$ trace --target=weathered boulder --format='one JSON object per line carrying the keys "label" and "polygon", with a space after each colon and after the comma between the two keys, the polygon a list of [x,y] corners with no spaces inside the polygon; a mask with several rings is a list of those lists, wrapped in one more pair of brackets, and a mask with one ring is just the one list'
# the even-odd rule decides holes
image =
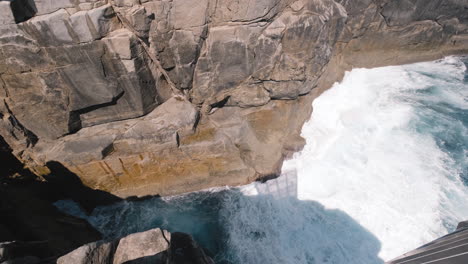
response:
{"label": "weathered boulder", "polygon": [[[114,254],[113,261],[114,264],[119,264],[126,263],[132,260],[135,260],[143,258],[148,258],[153,257],[154,263],[156,262],[158,257],[154,256],[165,251],[170,247],[171,235],[170,233],[164,230],[158,229],[153,229],[148,231],[139,233],[135,233],[127,236],[119,240],[118,246]],[[149,260],[146,262],[150,262]]]}
{"label": "weathered boulder", "polygon": [[117,242],[109,242],[99,241],[84,245],[78,248],[64,256],[57,259],[57,264],[74,264],[103,263],[112,263],[113,255]]}
{"label": "weathered boulder", "polygon": [[201,264],[213,264],[213,261],[193,239],[190,235],[182,233],[170,233],[164,230],[157,228],[143,232],[135,233],[122,238],[109,241],[99,241],[87,244],[57,259],[57,264],[78,264],[82,263],[107,264],[111,263],[116,264],[132,263],[135,264],[180,264],[184,263]]}
{"label": "weathered boulder", "polygon": [[9,33],[0,35],[0,44],[2,54],[7,58],[0,63],[3,73],[1,77],[9,95],[3,100],[18,121],[34,134],[42,138],[57,138],[87,126],[140,116],[144,115],[167,98],[165,88],[157,89],[159,74],[150,67],[151,62],[136,38],[131,33],[121,30],[111,5],[104,5],[88,11],[80,11],[70,16],[64,8],[46,15],[38,16],[23,23],[9,27]]}
{"label": "weathered boulder", "polygon": [[[219,94],[224,93],[227,97],[233,89],[240,85],[244,86],[261,83],[272,99],[294,99],[301,95],[308,93],[314,86],[318,77],[329,60],[332,54],[333,47],[337,39],[329,36],[339,34],[344,24],[346,16],[345,10],[333,1],[322,1],[321,5],[298,3],[302,8],[287,9],[280,13],[277,18],[269,23],[262,21],[245,24],[216,26],[211,28],[203,50],[198,61],[194,76],[194,86],[192,90],[193,102],[200,104],[209,101],[222,99]],[[313,30],[318,28],[322,30]]]}
{"label": "weathered boulder", "polygon": [[151,49],[157,56],[160,61],[162,66],[167,72],[174,84],[180,89],[190,89],[192,86],[193,72],[198,59],[198,55],[202,46],[207,33],[209,16],[210,4],[208,0],[175,0],[173,1],[150,1],[143,4],[148,12],[152,13],[155,18],[152,22],[150,27],[149,38],[151,45]]}

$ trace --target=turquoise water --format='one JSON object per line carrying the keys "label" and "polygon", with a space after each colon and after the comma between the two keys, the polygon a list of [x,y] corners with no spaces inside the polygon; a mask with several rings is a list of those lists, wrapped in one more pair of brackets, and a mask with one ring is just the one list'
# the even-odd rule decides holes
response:
{"label": "turquoise water", "polygon": [[265,184],[257,183],[237,188],[225,188],[167,198],[154,198],[142,201],[126,201],[110,206],[96,208],[90,216],[86,216],[70,201],[59,201],[56,206],[67,212],[87,219],[108,238],[116,237],[157,227],[192,234],[199,243],[206,248],[218,263],[382,263],[453,230],[458,222],[468,218],[468,58],[448,57],[437,61],[371,69],[355,69],[347,74],[343,80],[314,101],[314,112],[311,119],[304,126],[302,135],[307,141],[306,148],[284,164],[282,176]]}
{"label": "turquoise water", "polygon": [[[108,238],[120,237],[132,233],[159,227],[168,230],[189,233],[207,250],[217,263],[379,263],[383,263],[377,254],[381,245],[376,238],[343,212],[339,210],[328,210],[318,203],[311,201],[301,201],[294,197],[279,197],[274,194],[245,195],[239,189],[230,189],[196,193],[165,199],[155,198],[134,202],[124,202],[111,206],[97,208],[91,216],[78,215],[87,219]],[[58,206],[70,212],[73,208],[69,201],[62,201]],[[346,252],[335,252],[337,248],[346,248]],[[249,245],[249,253],[244,250],[243,245]],[[235,247],[240,239],[242,247]],[[241,249],[245,254],[238,254]],[[309,248],[303,252],[301,248]],[[77,209],[72,214],[77,215]],[[286,233],[284,227],[288,227]]]}
{"label": "turquoise water", "polygon": [[[429,81],[434,84],[425,89],[417,90],[416,92],[406,94],[403,100],[414,105],[417,109],[417,118],[411,122],[411,126],[415,128],[418,133],[423,134],[428,134],[434,138],[439,148],[444,150],[450,157],[447,161],[447,165],[458,169],[458,173],[453,175],[462,179],[465,185],[468,185],[468,98],[468,73],[466,70],[462,81],[452,76],[443,76],[435,74],[428,74],[424,72],[415,71],[415,75],[425,75]],[[468,67],[468,58],[461,61]]]}

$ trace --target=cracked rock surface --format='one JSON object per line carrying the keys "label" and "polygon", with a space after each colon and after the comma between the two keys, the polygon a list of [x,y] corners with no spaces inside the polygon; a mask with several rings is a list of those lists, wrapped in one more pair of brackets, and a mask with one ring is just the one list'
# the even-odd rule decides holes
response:
{"label": "cracked rock surface", "polygon": [[214,262],[194,240],[189,234],[175,232],[171,234],[167,231],[156,228],[144,232],[134,233],[122,238],[109,241],[98,241],[84,245],[57,259],[57,264],[70,264],[68,263],[85,264],[91,263],[100,264],[104,264],[111,263],[115,264],[136,263],[144,264],[148,263],[157,264],[174,264],[183,263],[206,264],[214,264]]}
{"label": "cracked rock surface", "polygon": [[54,172],[47,164],[56,161],[78,176],[85,185],[120,196],[171,195],[218,186],[244,184],[278,175],[284,158],[303,147],[304,141],[300,136],[301,126],[310,117],[312,100],[336,81],[340,81],[345,71],[355,67],[373,67],[435,59],[451,54],[468,53],[468,1],[462,0],[235,0],[14,0],[0,2],[0,134],[14,151],[15,155],[38,175],[45,177]]}

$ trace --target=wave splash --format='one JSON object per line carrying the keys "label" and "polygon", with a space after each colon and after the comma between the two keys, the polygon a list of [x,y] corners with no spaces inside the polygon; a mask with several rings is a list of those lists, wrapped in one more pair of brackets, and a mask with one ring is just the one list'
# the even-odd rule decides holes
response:
{"label": "wave splash", "polygon": [[314,111],[311,120],[305,124],[301,135],[308,140],[305,149],[284,165],[284,169],[295,168],[298,173],[298,199],[318,201],[327,208],[340,209],[344,211],[378,238],[383,243],[379,256],[386,260],[404,253],[453,230],[458,222],[468,218],[468,189],[462,180],[467,179],[468,125],[468,86],[463,58],[448,57],[439,61],[370,69],[355,69],[347,74],[341,83],[336,85],[313,102]]}

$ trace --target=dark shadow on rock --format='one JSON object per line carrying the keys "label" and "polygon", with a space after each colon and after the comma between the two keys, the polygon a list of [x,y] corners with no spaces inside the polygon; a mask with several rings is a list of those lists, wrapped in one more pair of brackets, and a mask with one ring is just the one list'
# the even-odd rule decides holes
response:
{"label": "dark shadow on rock", "polygon": [[16,23],[20,23],[26,21],[31,18],[37,13],[37,9],[34,0],[10,0],[10,6]]}
{"label": "dark shadow on rock", "polygon": [[27,169],[24,166],[12,153],[11,149],[2,137],[0,135],[0,160],[1,164],[0,175],[0,184],[7,182],[13,182],[19,180],[26,180],[30,181],[36,179],[37,177]]}
{"label": "dark shadow on rock", "polygon": [[201,248],[191,235],[183,233],[177,232],[171,233],[170,244],[170,248],[167,250],[159,253],[155,255],[142,257],[137,259],[131,260],[124,262],[124,264],[153,264],[157,263],[176,264],[214,264],[213,260],[209,257],[205,253],[203,248]]}
{"label": "dark shadow on rock", "polygon": [[48,176],[44,177],[50,185],[56,190],[60,192],[65,199],[71,199],[79,203],[82,208],[89,214],[96,206],[107,205],[120,201],[122,199],[105,191],[95,190],[84,185],[78,176],[69,170],[59,162],[53,161],[45,163],[51,172]]}
{"label": "dark shadow on rock", "polygon": [[147,195],[143,196],[130,196],[124,199],[127,201],[131,202],[135,202],[147,200],[153,198],[159,198],[162,196],[158,195]]}
{"label": "dark shadow on rock", "polygon": [[162,252],[152,256],[148,256],[132,260],[124,262],[123,264],[148,264],[163,263],[163,262],[166,258],[166,252]]}
{"label": "dark shadow on rock", "polygon": [[21,163],[12,153],[5,141],[0,136],[0,160],[2,164],[0,172],[0,241],[16,241],[15,243],[7,246],[15,257],[23,257],[27,254],[44,259],[53,258],[64,254],[84,244],[101,239],[101,234],[89,224],[85,220],[66,215],[58,210],[52,203],[61,198],[61,194],[48,183],[40,180]]}
{"label": "dark shadow on rock", "polygon": [[[27,256],[34,256],[38,259],[38,256],[44,256],[44,252],[48,252],[49,250],[47,241],[37,241],[27,242],[15,241],[13,242],[0,242],[0,262],[8,260],[16,259],[21,258]],[[20,263],[22,262],[17,262]]]}

